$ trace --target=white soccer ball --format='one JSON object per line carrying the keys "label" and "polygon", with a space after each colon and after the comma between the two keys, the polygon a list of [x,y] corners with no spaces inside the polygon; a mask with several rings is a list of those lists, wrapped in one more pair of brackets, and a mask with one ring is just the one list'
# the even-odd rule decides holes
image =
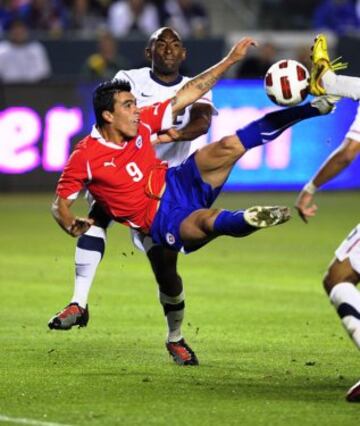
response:
{"label": "white soccer ball", "polygon": [[266,73],[264,81],[264,85],[267,95],[275,104],[283,106],[293,106],[302,102],[307,96],[309,92],[309,71],[300,62],[288,59],[283,59],[273,64]]}

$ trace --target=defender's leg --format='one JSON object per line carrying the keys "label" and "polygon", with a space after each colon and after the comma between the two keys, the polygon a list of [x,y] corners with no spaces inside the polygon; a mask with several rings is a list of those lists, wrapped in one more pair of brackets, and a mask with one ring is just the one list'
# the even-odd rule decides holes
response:
{"label": "defender's leg", "polygon": [[147,255],[149,259],[157,282],[159,287],[159,298],[164,310],[165,315],[168,328],[168,333],[166,341],[166,347],[169,353],[177,364],[182,365],[198,365],[199,363],[195,354],[185,341],[182,335],[181,328],[183,322],[185,310],[185,301],[182,280],[177,271],[177,263],[178,253],[167,249],[155,244],[148,252]]}

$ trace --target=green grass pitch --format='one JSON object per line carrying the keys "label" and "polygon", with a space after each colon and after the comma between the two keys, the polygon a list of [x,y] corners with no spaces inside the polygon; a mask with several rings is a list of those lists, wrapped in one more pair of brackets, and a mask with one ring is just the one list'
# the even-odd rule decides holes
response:
{"label": "green grass pitch", "polygon": [[[90,296],[90,321],[88,327],[64,332],[48,331],[47,320],[68,302],[72,294],[74,240],[63,233],[51,217],[49,210],[52,195],[1,195],[0,202],[0,424],[7,424],[3,416],[72,425],[295,425],[323,425],[350,426],[358,424],[360,406],[345,402],[344,395],[347,388],[360,378],[360,355],[345,333],[321,286],[321,278],[336,248],[359,219],[359,199],[357,193],[318,193],[319,212],[309,225],[303,224],[295,213],[292,221],[282,226],[262,231],[243,239],[221,238],[192,255],[180,256],[179,269],[185,284],[187,308],[183,333],[198,355],[201,366],[180,368],[169,359],[164,346],[165,323],[157,297],[157,291],[147,259],[132,247],[126,228],[116,225],[110,229],[107,249]],[[294,204],[295,194],[255,194],[224,195],[217,202],[218,207],[237,208],[260,204]]]}

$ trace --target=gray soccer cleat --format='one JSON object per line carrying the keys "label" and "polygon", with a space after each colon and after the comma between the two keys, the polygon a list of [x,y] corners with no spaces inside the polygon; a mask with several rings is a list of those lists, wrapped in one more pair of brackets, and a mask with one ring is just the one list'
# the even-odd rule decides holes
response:
{"label": "gray soccer cleat", "polygon": [[48,327],[51,329],[62,330],[68,330],[75,326],[84,327],[87,325],[89,318],[89,313],[88,306],[84,309],[76,303],[71,303],[62,310],[63,311],[58,312],[54,317],[52,317],[48,323]]}
{"label": "gray soccer cleat", "polygon": [[249,208],[245,210],[244,214],[244,218],[247,223],[252,226],[256,228],[264,228],[282,224],[286,222],[290,219],[291,215],[289,207],[284,206],[255,206]]}
{"label": "gray soccer cleat", "polygon": [[324,96],[319,96],[314,98],[311,102],[312,106],[318,109],[321,115],[325,115],[334,112],[336,108],[336,104],[341,98],[337,96],[333,95],[322,95]]}

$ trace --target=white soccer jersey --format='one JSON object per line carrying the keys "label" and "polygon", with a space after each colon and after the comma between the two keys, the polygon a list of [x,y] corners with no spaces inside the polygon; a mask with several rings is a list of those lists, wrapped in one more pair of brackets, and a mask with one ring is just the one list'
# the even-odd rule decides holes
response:
{"label": "white soccer jersey", "polygon": [[359,103],[356,116],[349,130],[346,135],[346,138],[352,139],[358,142],[360,142],[360,101]]}
{"label": "white soccer jersey", "polygon": [[335,257],[341,262],[348,258],[353,269],[360,275],[360,224],[358,224],[350,233],[346,239],[342,242],[335,252]]}
{"label": "white soccer jersey", "polygon": [[[121,70],[115,76],[115,78],[129,81],[131,85],[131,90],[136,98],[139,107],[163,101],[174,96],[175,93],[191,78],[179,75],[178,79],[171,83],[164,83],[156,77],[149,67],[144,68],[128,70]],[[176,166],[183,162],[189,155],[191,147],[191,141],[184,141],[166,144],[156,145],[155,149],[157,153],[157,157],[168,162],[170,167]],[[174,127],[181,129],[189,123],[191,106],[185,109],[184,114],[177,117],[177,121],[174,123]],[[212,103],[212,92],[210,91],[196,102],[207,103],[213,107],[214,114],[218,113]]]}

